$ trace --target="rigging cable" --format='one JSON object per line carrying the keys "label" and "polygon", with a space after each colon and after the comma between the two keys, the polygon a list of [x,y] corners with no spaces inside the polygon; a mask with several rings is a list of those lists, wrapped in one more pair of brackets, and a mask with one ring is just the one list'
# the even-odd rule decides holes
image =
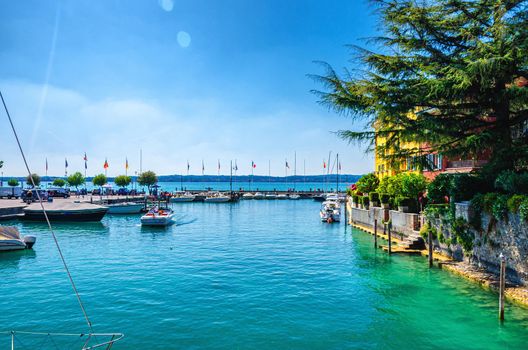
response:
{"label": "rigging cable", "polygon": [[[83,314],[91,333],[93,333],[92,324],[89,318],[82,301],[64,257],[58,241],[50,222],[46,211],[44,207],[40,193],[36,191],[37,196],[47,224],[59,253],[61,259],[71,284],[74,291]],[[0,96],[7,116],[12,130],[13,132],[21,154],[27,171],[28,171],[29,178],[34,188],[36,188],[29,166],[24,153],[17,133],[3,96],[2,92],[0,90]]]}

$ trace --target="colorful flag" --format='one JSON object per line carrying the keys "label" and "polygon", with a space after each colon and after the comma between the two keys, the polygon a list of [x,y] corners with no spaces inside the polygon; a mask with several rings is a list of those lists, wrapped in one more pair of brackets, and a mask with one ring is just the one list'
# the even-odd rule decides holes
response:
{"label": "colorful flag", "polygon": [[48,171],[48,161],[46,157],[46,174]]}
{"label": "colorful flag", "polygon": [[88,160],[87,157],[86,153],[85,151],[83,160],[86,162]]}
{"label": "colorful flag", "polygon": [[88,161],[87,156],[85,151],[84,156],[84,158],[83,159],[85,163],[85,169],[87,169],[87,159]]}
{"label": "colorful flag", "polygon": [[287,160],[285,162],[285,167],[289,169],[290,169],[290,167]]}
{"label": "colorful flag", "polygon": [[256,165],[253,161],[251,162],[252,168],[256,168]]}
{"label": "colorful flag", "polygon": [[107,163],[107,159],[105,159],[105,162],[103,167],[105,168],[103,169],[107,169],[109,166],[108,161]]}
{"label": "colorful flag", "polygon": [[234,170],[237,171],[238,169],[238,168],[236,160],[235,159],[235,163]]}
{"label": "colorful flag", "polygon": [[204,175],[205,168],[203,159],[202,161],[202,175]]}
{"label": "colorful flag", "polygon": [[339,162],[338,165],[338,169],[341,170],[341,162]]}
{"label": "colorful flag", "polygon": [[128,160],[126,157],[126,161],[125,168],[127,171],[129,168]]}
{"label": "colorful flag", "polygon": [[68,162],[66,158],[65,159],[65,168],[69,167],[68,166]]}
{"label": "colorful flag", "polygon": [[187,171],[189,171],[190,167],[189,161],[187,161]]}
{"label": "colorful flag", "polygon": [[327,162],[323,161],[323,168],[326,168],[326,163]]}
{"label": "colorful flag", "polygon": [[220,161],[221,160],[218,160],[218,168],[219,172],[221,168]]}

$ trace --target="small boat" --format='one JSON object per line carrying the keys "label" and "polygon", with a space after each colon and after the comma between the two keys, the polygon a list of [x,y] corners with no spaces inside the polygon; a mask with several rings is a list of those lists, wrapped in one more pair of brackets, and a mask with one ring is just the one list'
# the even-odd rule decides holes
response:
{"label": "small boat", "polygon": [[8,226],[0,227],[0,251],[6,251],[27,249],[31,249],[36,241],[36,237],[28,235],[26,236],[21,236],[17,228]]}
{"label": "small boat", "polygon": [[260,192],[256,192],[253,197],[253,198],[258,200],[263,199],[265,198],[264,194],[263,194]]}
{"label": "small boat", "polygon": [[326,199],[326,195],[324,194],[317,194],[312,196],[312,198],[315,200],[313,201],[320,202],[324,202]]}
{"label": "small boat", "polygon": [[[42,203],[46,211],[48,218],[52,221],[81,222],[93,222],[100,221],[108,211],[108,207],[104,206],[87,203],[82,203],[78,201],[72,202],[58,202],[46,202]],[[24,215],[22,218],[23,220],[38,221],[45,221],[45,217],[40,203],[33,203],[23,209]]]}
{"label": "small boat", "polygon": [[300,195],[296,194],[291,194],[289,197],[290,200],[296,200],[300,199]]}
{"label": "small boat", "polygon": [[149,210],[146,214],[141,217],[141,224],[144,226],[166,226],[170,225],[174,223],[174,213],[172,209],[168,208],[158,208],[158,206],[155,206]]}
{"label": "small boat", "polygon": [[192,202],[195,200],[196,196],[188,192],[183,193],[181,192],[177,192],[171,197],[170,202],[173,203]]}
{"label": "small boat", "polygon": [[142,203],[117,203],[113,204],[110,204],[106,205],[108,208],[108,214],[135,214],[140,213],[143,209],[145,205]]}
{"label": "small boat", "polygon": [[276,196],[276,200],[277,199],[281,200],[288,199],[288,196],[285,194],[280,194]]}
{"label": "small boat", "polygon": [[278,198],[277,197],[277,195],[273,193],[267,193],[264,197],[264,198],[269,200],[274,199]]}
{"label": "small boat", "polygon": [[330,223],[335,222],[340,222],[340,213],[341,215],[340,205],[338,201],[330,200],[322,203],[322,206],[320,212],[321,221]]}
{"label": "small boat", "polygon": [[253,199],[254,199],[254,194],[252,193],[247,192],[249,193],[244,193],[244,195],[242,195],[242,199],[246,200]]}
{"label": "small boat", "polygon": [[205,202],[212,203],[223,203],[228,202],[232,199],[230,197],[219,192],[215,192],[208,194],[208,195],[204,200]]}

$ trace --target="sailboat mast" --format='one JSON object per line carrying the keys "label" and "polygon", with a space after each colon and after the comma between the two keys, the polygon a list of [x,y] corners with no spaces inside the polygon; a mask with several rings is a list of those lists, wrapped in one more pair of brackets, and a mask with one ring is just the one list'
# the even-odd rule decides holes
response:
{"label": "sailboat mast", "polygon": [[294,187],[294,192],[296,188],[296,174],[297,176],[296,169],[296,151],[294,154],[294,177],[293,181]]}
{"label": "sailboat mast", "polygon": [[336,192],[339,193],[339,166],[340,168],[339,163],[339,155],[337,152],[336,159],[337,173],[336,186],[336,190],[337,188]]}

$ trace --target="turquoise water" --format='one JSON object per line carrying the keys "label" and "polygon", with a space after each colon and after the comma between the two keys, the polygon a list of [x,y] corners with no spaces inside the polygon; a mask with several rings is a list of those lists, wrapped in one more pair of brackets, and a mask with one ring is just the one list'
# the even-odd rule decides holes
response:
{"label": "turquoise water", "polygon": [[[303,190],[305,191],[319,189],[326,191],[334,191],[337,187],[337,183],[304,182],[290,183],[279,183],[257,182],[252,183],[244,182],[233,182],[232,186],[233,190],[237,190],[242,189],[246,191],[271,191],[275,190],[282,191],[290,189],[295,189],[299,191]],[[182,185],[185,190],[204,190],[210,188],[214,190],[230,190],[230,182],[183,182],[182,184],[179,182],[160,182],[161,190],[164,191],[174,191],[181,190]],[[340,182],[339,187],[340,191],[345,191],[347,187],[352,184]],[[90,182],[86,184],[89,190],[93,189],[93,184]],[[135,188],[137,184],[131,184],[128,188]],[[48,184],[42,184],[44,188]],[[115,184],[110,183],[116,188]]]}
{"label": "turquoise water", "polygon": [[[365,233],[347,228],[342,224],[327,225],[319,222],[317,202],[303,201],[244,201],[234,204],[191,203],[175,205],[180,224],[164,229],[146,229],[139,226],[139,216],[105,217],[101,224],[57,225],[56,232],[97,332],[125,332],[126,338],[112,349],[408,349],[525,349],[528,342],[528,310],[507,305],[505,325],[497,322],[497,295],[439,269],[428,270],[424,258],[387,255],[373,248],[373,238]],[[0,254],[0,330],[17,329],[39,331],[87,331],[82,316],[50,237],[43,225],[18,223],[22,233],[34,233],[39,237],[34,251]],[[9,336],[0,336],[0,350],[9,348]]]}

